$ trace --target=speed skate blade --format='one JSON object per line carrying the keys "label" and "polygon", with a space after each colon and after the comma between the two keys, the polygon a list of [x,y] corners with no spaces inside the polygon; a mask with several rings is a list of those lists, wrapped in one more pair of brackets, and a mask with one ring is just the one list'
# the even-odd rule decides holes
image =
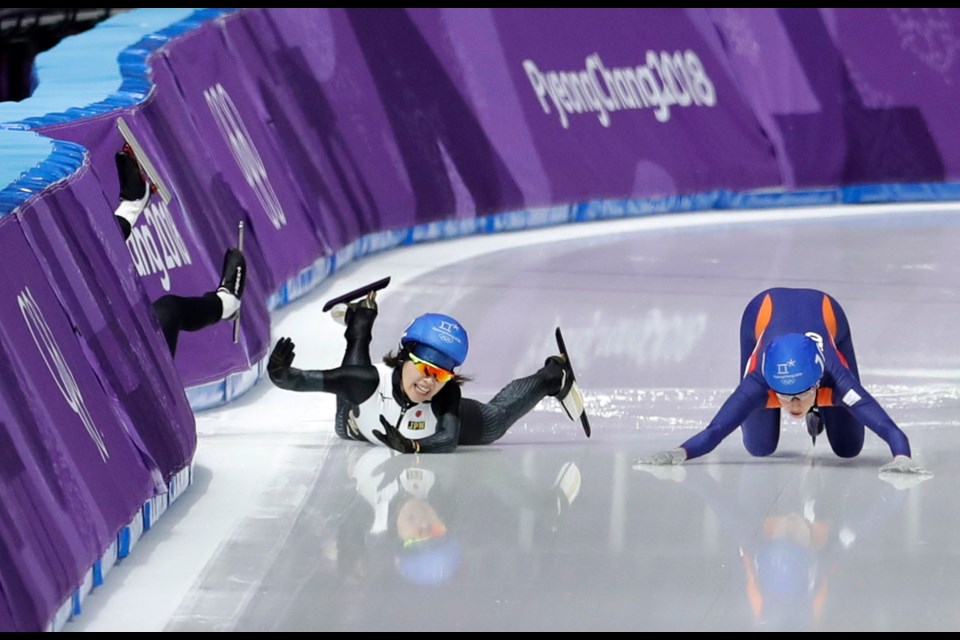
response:
{"label": "speed skate blade", "polygon": [[133,152],[135,158],[157,190],[165,204],[169,204],[172,199],[172,194],[164,181],[152,163],[130,128],[121,116],[117,120],[117,126],[125,142],[129,145]]}
{"label": "speed skate blade", "polygon": [[389,284],[391,277],[389,276],[371,283],[331,299],[326,302],[322,309],[324,313],[328,311],[337,304],[343,303],[347,303],[365,296],[371,292],[380,290],[384,288]]}
{"label": "speed skate blade", "polygon": [[[573,386],[571,390],[576,394],[572,399],[576,404],[576,408],[580,410],[579,416],[583,430],[588,438],[591,436],[591,428],[587,414],[583,408],[582,399],[576,382],[576,378],[571,360],[564,341],[560,328],[557,327],[555,333],[557,344],[559,350],[566,360],[566,364]],[[574,407],[568,408],[561,400],[561,404],[568,416],[572,417],[571,410]]]}

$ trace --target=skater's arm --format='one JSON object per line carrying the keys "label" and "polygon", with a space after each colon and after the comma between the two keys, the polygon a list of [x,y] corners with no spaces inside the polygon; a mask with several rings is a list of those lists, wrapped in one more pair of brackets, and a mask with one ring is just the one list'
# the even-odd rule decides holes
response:
{"label": "skater's arm", "polygon": [[759,373],[754,372],[746,376],[737,388],[723,404],[715,416],[704,430],[684,442],[680,447],[687,453],[687,459],[699,457],[711,452],[728,436],[756,409],[765,406],[768,390]]}
{"label": "skater's arm", "polygon": [[830,373],[834,380],[834,391],[833,404],[846,407],[859,421],[885,441],[894,457],[900,455],[911,457],[911,451],[908,438],[872,395],[861,385],[847,368],[840,365],[838,368],[831,367]]}
{"label": "skater's arm", "polygon": [[379,377],[374,367],[350,365],[328,370],[303,370],[291,367],[281,371],[271,372],[270,377],[276,386],[288,390],[302,392],[327,392],[359,405],[368,399],[376,391],[379,381]]}
{"label": "skater's arm", "polygon": [[299,392],[318,391],[332,393],[355,404],[361,404],[375,392],[379,384],[379,376],[375,366],[351,365],[328,370],[301,370],[291,366],[294,358],[294,344],[290,338],[280,338],[271,355],[268,364],[268,373],[272,382],[280,388]]}

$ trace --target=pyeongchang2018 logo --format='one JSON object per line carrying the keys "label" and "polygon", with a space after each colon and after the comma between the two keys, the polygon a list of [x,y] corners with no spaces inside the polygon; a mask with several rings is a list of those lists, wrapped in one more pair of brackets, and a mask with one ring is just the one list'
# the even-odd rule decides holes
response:
{"label": "pyeongchang2018 logo", "polygon": [[561,125],[566,130],[570,125],[570,116],[593,112],[603,127],[611,126],[611,114],[621,111],[651,109],[658,123],[669,122],[672,107],[686,108],[692,106],[714,107],[717,102],[715,86],[697,54],[689,49],[684,51],[666,52],[647,51],[644,64],[620,67],[607,67],[596,52],[587,56],[582,69],[554,71],[542,71],[533,60],[525,59],[522,64],[543,111],[548,114],[555,109]]}
{"label": "pyeongchang2018 logo", "polygon": [[203,91],[205,100],[247,183],[251,187],[275,229],[279,229],[286,224],[286,218],[275,192],[269,180],[262,160],[231,98],[219,82]]}
{"label": "pyeongchang2018 logo", "polygon": [[75,378],[58,345],[50,328],[36,302],[28,288],[24,288],[17,297],[18,304],[40,354],[67,403],[80,419],[104,462],[110,457],[102,435],[94,423]]}
{"label": "pyeongchang2018 logo", "polygon": [[166,204],[162,200],[150,204],[145,211],[146,224],[139,224],[133,228],[127,244],[137,272],[141,277],[156,273],[160,274],[160,282],[165,292],[171,290],[171,272],[184,266],[192,264],[192,259],[189,251]]}

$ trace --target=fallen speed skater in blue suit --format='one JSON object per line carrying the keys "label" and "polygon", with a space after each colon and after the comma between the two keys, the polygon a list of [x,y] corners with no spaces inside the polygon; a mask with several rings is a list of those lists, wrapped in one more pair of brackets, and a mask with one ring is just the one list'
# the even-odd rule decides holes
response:
{"label": "fallen speed skater in blue suit", "polygon": [[843,458],[856,457],[864,447],[865,427],[886,441],[894,458],[880,468],[881,474],[893,473],[932,476],[930,472],[912,460],[908,438],[869,392],[861,385],[849,326],[844,311],[835,299],[822,291],[811,289],[773,288],[761,292],[750,301],[743,314],[740,333],[742,379],[706,428],[674,449],[660,452],[635,460],[636,465],[676,465],[711,452],[737,428],[741,428],[745,448],[752,456],[766,456],[775,452],[779,443],[781,411],[787,411],[793,418],[804,419],[815,445],[817,436],[824,432],[834,453]]}

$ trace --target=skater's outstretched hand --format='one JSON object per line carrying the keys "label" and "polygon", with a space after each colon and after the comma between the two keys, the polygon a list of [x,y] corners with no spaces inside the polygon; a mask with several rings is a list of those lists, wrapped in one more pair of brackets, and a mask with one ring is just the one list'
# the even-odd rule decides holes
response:
{"label": "skater's outstretched hand", "polygon": [[880,467],[879,472],[879,478],[898,489],[903,490],[911,488],[933,477],[933,473],[929,471],[905,455],[896,455],[893,460]]}
{"label": "skater's outstretched hand", "polygon": [[636,459],[633,464],[634,469],[644,465],[680,465],[688,458],[685,450],[681,448],[676,448],[666,451],[658,452],[647,456]]}
{"label": "skater's outstretched hand", "polygon": [[284,375],[291,366],[295,357],[294,348],[295,346],[291,338],[283,337],[278,340],[270,356],[267,367],[270,378],[275,382],[284,377]]}
{"label": "skater's outstretched hand", "polygon": [[419,443],[404,436],[400,432],[396,427],[391,424],[381,415],[380,420],[385,432],[373,431],[374,435],[385,445],[393,449],[402,453],[419,453]]}
{"label": "skater's outstretched hand", "polygon": [[923,475],[928,476],[934,475],[922,466],[915,462],[909,457],[905,455],[896,455],[893,460],[880,467],[879,474],[897,473]]}

